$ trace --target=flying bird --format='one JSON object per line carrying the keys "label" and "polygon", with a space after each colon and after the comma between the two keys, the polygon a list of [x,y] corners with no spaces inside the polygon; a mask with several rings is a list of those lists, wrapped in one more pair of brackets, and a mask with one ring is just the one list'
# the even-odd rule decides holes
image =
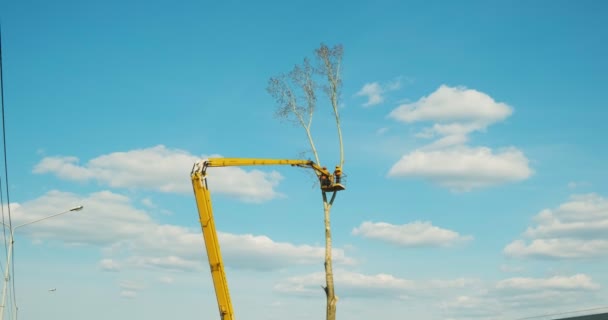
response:
{"label": "flying bird", "polygon": [[56,288],[54,288],[50,289],[47,291],[52,292],[56,291]]}

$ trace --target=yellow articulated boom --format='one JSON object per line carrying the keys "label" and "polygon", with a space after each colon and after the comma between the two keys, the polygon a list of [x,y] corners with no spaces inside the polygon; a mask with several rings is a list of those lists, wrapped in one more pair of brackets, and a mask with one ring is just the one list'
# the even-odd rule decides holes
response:
{"label": "yellow articulated boom", "polygon": [[191,178],[196,201],[207,254],[219,310],[221,320],[234,320],[233,309],[231,301],[219,243],[213,217],[213,213],[211,200],[207,182],[207,168],[214,167],[242,166],[287,165],[313,169],[319,178],[321,189],[325,192],[337,192],[345,189],[341,183],[342,177],[341,167],[337,167],[332,175],[325,167],[321,167],[312,161],[308,160],[270,159],[240,158],[213,158],[200,161],[194,164],[191,174]]}

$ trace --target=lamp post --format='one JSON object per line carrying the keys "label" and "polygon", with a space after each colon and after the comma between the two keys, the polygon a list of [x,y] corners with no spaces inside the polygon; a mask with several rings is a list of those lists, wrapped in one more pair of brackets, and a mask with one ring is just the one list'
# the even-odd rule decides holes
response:
{"label": "lamp post", "polygon": [[[6,268],[4,278],[4,284],[2,294],[2,301],[0,313],[0,320],[4,320],[5,309],[6,305],[6,293],[9,280],[9,274],[12,255],[13,250],[14,236],[14,231],[19,228],[35,223],[68,213],[82,210],[83,206],[81,205],[59,213],[18,225],[14,227],[10,230],[9,243],[8,251],[7,256]],[[4,227],[8,227],[5,223],[0,222]]]}

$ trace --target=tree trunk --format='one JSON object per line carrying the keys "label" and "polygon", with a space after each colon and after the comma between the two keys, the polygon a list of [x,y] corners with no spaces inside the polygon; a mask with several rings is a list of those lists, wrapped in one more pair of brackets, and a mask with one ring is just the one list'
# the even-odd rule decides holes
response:
{"label": "tree trunk", "polygon": [[336,304],[338,299],[335,295],[332,265],[332,242],[331,238],[330,213],[335,192],[331,202],[328,202],[325,192],[323,192],[324,214],[326,247],[325,250],[325,265],[326,283],[325,290],[327,302],[326,311],[326,320],[336,320]]}

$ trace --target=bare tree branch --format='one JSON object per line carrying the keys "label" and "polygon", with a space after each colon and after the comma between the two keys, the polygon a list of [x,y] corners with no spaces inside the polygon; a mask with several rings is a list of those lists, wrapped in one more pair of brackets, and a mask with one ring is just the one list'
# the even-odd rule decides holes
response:
{"label": "bare tree branch", "polygon": [[340,167],[344,167],[344,157],[343,142],[338,107],[339,109],[339,99],[341,91],[342,82],[340,68],[343,55],[343,48],[341,45],[337,45],[330,49],[326,44],[322,44],[315,52],[320,61],[320,65],[318,71],[327,78],[328,84],[324,86],[324,90],[329,97],[331,102],[333,111],[335,118],[338,134],[340,153]]}
{"label": "bare tree branch", "polygon": [[[338,45],[331,48],[322,43],[315,52],[319,65],[315,68],[310,63],[308,59],[304,59],[301,66],[297,65],[286,75],[282,75],[270,79],[267,90],[275,99],[278,105],[276,114],[279,118],[293,121],[297,125],[301,126],[305,131],[313,154],[317,164],[321,165],[316,147],[311,134],[312,121],[316,106],[317,98],[316,91],[318,87],[314,80],[315,74],[322,76],[327,83],[322,87],[330,100],[337,127],[340,153],[340,168],[343,168],[344,160],[343,141],[342,136],[339,112],[338,112],[340,92],[342,83],[340,73],[340,69],[343,53],[342,45]],[[326,285],[322,287],[325,292],[327,301],[326,320],[336,320],[336,306],[338,298],[335,294],[332,261],[332,243],[330,217],[331,209],[337,193],[333,192],[329,200],[325,191],[321,191],[322,195],[324,214],[325,240],[325,265]],[[305,101],[303,105],[299,104],[299,100]]]}
{"label": "bare tree branch", "polygon": [[[294,121],[305,130],[312,152],[317,164],[320,164],[319,156],[311,133],[312,120],[315,109],[316,101],[315,89],[316,85],[313,79],[313,70],[306,58],[302,67],[296,65],[287,76],[282,75],[270,79],[267,90],[275,99],[279,107],[278,108],[276,114],[280,119],[291,119],[295,117]],[[298,96],[292,87],[292,83],[299,90],[304,92],[305,107],[298,104]]]}

